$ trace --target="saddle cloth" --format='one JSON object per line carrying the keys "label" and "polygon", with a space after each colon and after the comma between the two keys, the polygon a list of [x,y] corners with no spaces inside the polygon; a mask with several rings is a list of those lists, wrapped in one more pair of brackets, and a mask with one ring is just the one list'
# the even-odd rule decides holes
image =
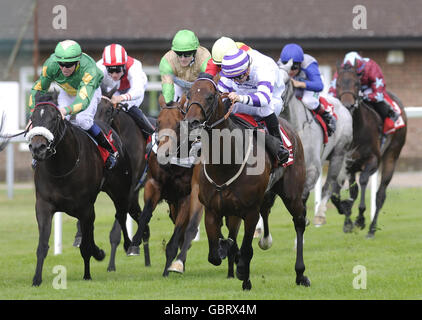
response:
{"label": "saddle cloth", "polygon": [[383,132],[385,134],[391,134],[395,132],[396,130],[405,126],[404,119],[403,121],[402,115],[401,117],[402,112],[400,108],[396,102],[386,93],[385,92],[384,97],[384,98],[389,105],[393,108],[396,113],[400,114],[399,118],[394,122],[391,118],[387,117],[386,117],[384,121]]}
{"label": "saddle cloth", "polygon": [[[284,146],[289,150],[289,156],[288,160],[284,163],[281,166],[286,167],[294,163],[293,148],[293,146],[290,139],[287,134],[284,128],[280,125],[281,136],[282,136]],[[264,121],[259,121],[257,122],[251,115],[242,113],[235,113],[233,115],[241,119],[249,124],[254,127],[264,127],[267,135],[268,134],[269,134]]]}
{"label": "saddle cloth", "polygon": [[[312,113],[314,117],[320,125],[323,131],[323,135],[324,137],[323,142],[325,145],[328,141],[328,134],[327,127],[325,122],[319,114],[312,110]],[[338,120],[338,116],[337,115],[334,111],[334,109],[333,105],[328,102],[324,97],[320,96],[319,99],[321,107],[327,112],[328,112],[332,115]]]}

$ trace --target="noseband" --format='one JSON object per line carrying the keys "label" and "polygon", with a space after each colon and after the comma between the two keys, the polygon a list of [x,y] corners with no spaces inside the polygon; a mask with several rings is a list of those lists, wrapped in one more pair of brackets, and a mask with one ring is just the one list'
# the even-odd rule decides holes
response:
{"label": "noseband", "polygon": [[[66,122],[64,122],[64,129],[59,132],[60,128],[61,113],[59,111],[56,118],[56,122],[52,132],[48,129],[46,127],[40,126],[33,127],[31,130],[29,130],[26,136],[28,143],[31,142],[32,138],[37,135],[43,136],[48,142],[47,148],[48,154],[47,159],[56,153],[56,149],[57,145],[61,142],[66,132],[67,128]],[[42,105],[48,105],[57,109],[58,111],[58,107],[54,103],[48,102],[41,102],[36,104],[34,108],[36,108]],[[60,135],[58,139],[55,139],[56,135]]]}

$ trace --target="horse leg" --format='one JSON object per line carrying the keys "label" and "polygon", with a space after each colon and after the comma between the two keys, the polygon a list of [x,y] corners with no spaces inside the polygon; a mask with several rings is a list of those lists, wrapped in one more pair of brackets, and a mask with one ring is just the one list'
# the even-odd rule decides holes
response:
{"label": "horse leg", "polygon": [[304,275],[305,267],[303,256],[303,236],[305,231],[306,225],[306,209],[303,205],[301,199],[293,194],[288,195],[281,192],[279,194],[283,201],[287,209],[292,216],[296,233],[296,260],[295,264],[296,278],[296,285],[302,285],[306,287],[310,286],[310,280]]}
{"label": "horse leg", "polygon": [[51,232],[51,227],[54,210],[51,205],[46,202],[41,200],[36,200],[36,216],[38,225],[39,235],[39,240],[37,249],[36,253],[37,259],[36,269],[35,274],[33,278],[32,285],[35,286],[39,286],[42,281],[42,274],[43,264],[48,252],[49,246],[48,244]]}
{"label": "horse leg", "polygon": [[127,251],[127,256],[139,255],[139,247],[142,241],[142,238],[147,228],[147,226],[152,216],[152,212],[153,212],[158,203],[161,198],[161,192],[158,183],[153,180],[154,179],[149,179],[146,183],[144,190],[144,208],[139,216],[138,223],[138,229],[133,237],[132,242],[130,246]]}
{"label": "horse leg", "polygon": [[261,249],[265,250],[269,249],[272,245],[272,238],[269,229],[268,221],[268,217],[273,206],[275,201],[276,195],[276,193],[270,191],[265,195],[263,203],[261,206],[260,212],[263,220],[264,229],[264,233],[263,237],[259,240],[258,244]]}
{"label": "horse leg", "polygon": [[230,216],[226,218],[226,224],[229,231],[228,239],[234,240],[232,241],[234,242],[230,245],[227,256],[228,256],[228,271],[227,278],[234,278],[234,264],[236,263],[237,264],[239,260],[239,249],[236,241],[241,222],[242,222],[241,218],[239,218],[235,216]]}
{"label": "horse leg", "polygon": [[326,181],[323,186],[321,194],[321,201],[319,205],[318,209],[314,217],[313,222],[316,227],[319,227],[326,224],[326,220],[327,202],[331,197],[335,189],[341,190],[338,186],[337,180],[340,173],[344,158],[344,154],[339,155],[332,155],[329,164]]}
{"label": "horse leg", "polygon": [[76,223],[77,231],[78,232],[76,232],[74,241],[73,246],[75,247],[79,247],[82,239],[82,234],[79,220],[78,219]]}
{"label": "horse leg", "polygon": [[81,255],[84,261],[84,280],[91,280],[90,267],[90,259],[92,255],[97,261],[102,261],[105,257],[104,251],[97,247],[94,240],[94,223],[95,217],[94,204],[90,204],[88,208],[83,212],[81,212],[81,218],[80,218],[82,234],[82,240],[80,248]]}
{"label": "horse leg", "polygon": [[180,200],[177,206],[177,210],[174,231],[171,238],[166,246],[166,260],[165,267],[163,273],[164,278],[169,275],[169,271],[174,271],[178,272],[183,273],[184,269],[183,264],[181,270],[169,270],[170,265],[176,256],[178,251],[178,246],[180,242],[183,238],[187,224],[188,224],[189,212],[190,197],[186,196],[184,199]]}
{"label": "horse leg", "polygon": [[203,207],[199,200],[198,196],[199,192],[199,186],[195,180],[192,184],[190,197],[189,198],[189,220],[184,235],[184,240],[180,250],[180,252],[176,259],[169,268],[170,271],[183,272],[185,268],[184,264],[185,264],[187,256],[187,252],[191,246],[191,244],[197,233],[200,222],[202,217],[203,211]]}
{"label": "horse leg", "polygon": [[376,196],[376,211],[373,219],[370,225],[368,233],[366,238],[373,238],[375,235],[378,216],[381,209],[385,201],[386,197],[386,189],[390,182],[392,178],[395,168],[396,163],[399,153],[395,154],[391,153],[385,153],[382,161],[383,163],[382,167],[381,180]]}
{"label": "horse leg", "polygon": [[347,233],[351,232],[353,228],[353,223],[351,219],[352,209],[354,202],[358,196],[359,192],[359,187],[356,181],[356,177],[354,172],[350,177],[349,182],[349,192],[350,198],[346,200],[341,201],[340,204],[340,213],[344,214],[345,215],[345,219],[343,229],[344,232]]}
{"label": "horse leg", "polygon": [[240,255],[236,270],[236,275],[238,279],[243,281],[242,284],[242,290],[251,290],[252,286],[250,279],[250,262],[253,256],[253,250],[252,243],[254,231],[257,223],[259,219],[259,212],[250,212],[246,214],[244,221],[244,235],[241,246],[240,251]]}
{"label": "horse leg", "polygon": [[212,264],[216,266],[220,265],[222,261],[218,251],[219,247],[219,240],[221,237],[221,217],[216,212],[209,209],[205,208],[205,227],[207,235],[209,247],[208,261]]}
{"label": "horse leg", "polygon": [[373,160],[372,160],[366,165],[361,173],[359,182],[361,187],[361,197],[359,207],[359,214],[354,224],[362,229],[363,229],[365,225],[365,222],[364,213],[366,209],[365,198],[366,190],[369,180],[370,176],[376,172],[378,166],[378,162],[375,157]]}
{"label": "horse leg", "polygon": [[109,264],[107,270],[108,272],[115,271],[116,271],[115,262],[115,256],[117,248],[120,243],[121,239],[121,230],[120,223],[116,220],[115,220],[109,235],[110,244],[111,246],[111,250]]}

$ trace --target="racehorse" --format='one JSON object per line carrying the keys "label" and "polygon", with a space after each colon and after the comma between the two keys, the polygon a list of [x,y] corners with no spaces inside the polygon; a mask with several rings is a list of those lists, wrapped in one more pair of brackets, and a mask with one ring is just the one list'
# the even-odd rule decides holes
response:
{"label": "racehorse", "polygon": [[359,182],[361,189],[361,197],[359,207],[359,214],[355,222],[356,226],[363,229],[365,225],[364,213],[366,209],[365,202],[365,193],[369,178],[382,165],[381,180],[376,196],[376,210],[367,235],[368,239],[374,237],[376,230],[378,215],[386,199],[386,189],[392,178],[399,155],[405,142],[407,129],[407,117],[403,105],[398,98],[392,94],[388,93],[398,105],[405,125],[386,137],[383,133],[383,121],[377,112],[362,99],[359,94],[361,86],[359,77],[354,66],[347,64],[343,67],[338,67],[338,77],[336,83],[336,95],[351,113],[353,118],[353,138],[351,158],[347,165],[347,171],[350,175],[349,182],[350,199],[340,201],[340,197],[333,197],[332,200],[341,214],[345,214],[344,232],[351,232],[353,224],[350,218],[353,204],[358,196],[359,188],[356,182],[356,173],[361,172]]}
{"label": "racehorse", "polygon": [[[42,272],[43,264],[48,252],[48,243],[51,232],[51,221],[55,212],[65,212],[81,221],[82,241],[80,245],[80,250],[84,263],[84,279],[91,280],[90,267],[90,259],[92,255],[98,262],[104,259],[105,255],[104,251],[97,247],[94,241],[94,223],[95,217],[94,204],[101,189],[107,178],[107,173],[104,168],[104,161],[94,141],[83,131],[62,118],[61,114],[56,105],[54,96],[38,97],[38,101],[31,116],[32,128],[27,134],[29,148],[34,159],[38,161],[34,174],[34,178],[36,193],[36,202],[35,206],[39,232],[39,241],[37,251],[37,262],[35,274],[33,278],[33,286],[39,286],[42,281]],[[121,154],[121,143],[118,136],[109,127],[99,124],[104,132],[112,132],[114,144]],[[122,170],[119,162],[113,170]],[[118,185],[114,190],[118,191]]]}
{"label": "racehorse", "polygon": [[[107,183],[104,186],[104,190],[112,199],[116,207],[116,216],[124,215],[117,212],[120,211],[128,212],[133,219],[137,221],[142,210],[139,204],[139,192],[143,183],[142,178],[146,173],[146,140],[144,135],[130,115],[120,109],[125,107],[121,105],[113,106],[110,99],[117,88],[108,91],[104,88],[102,88],[103,95],[100,103],[97,108],[95,119],[103,121],[109,124],[118,134],[122,141],[125,152],[125,158],[129,159],[127,165],[128,171],[121,175],[121,180],[115,182],[120,185],[121,191],[117,196],[109,192]],[[108,271],[115,271],[115,255],[117,247],[120,242],[121,229],[120,224],[116,219],[110,233],[111,253]],[[143,234],[143,245],[145,266],[150,266],[149,241],[150,231],[147,224]],[[131,240],[123,232],[124,240],[124,248],[126,252],[131,244]],[[126,206],[117,206],[116,203],[126,203]]]}
{"label": "racehorse", "polygon": [[304,149],[306,168],[306,181],[302,198],[305,206],[311,190],[313,190],[318,179],[322,172],[322,167],[325,161],[329,161],[327,176],[325,183],[322,190],[321,202],[313,220],[314,226],[320,226],[326,223],[326,205],[332,194],[339,194],[341,186],[338,182],[345,179],[339,176],[343,168],[346,152],[351,145],[353,131],[352,124],[352,117],[346,108],[335,98],[326,98],[334,107],[334,111],[337,116],[337,128],[333,135],[329,137],[327,142],[324,141],[324,133],[321,127],[314,118],[311,111],[304,105],[302,101],[296,98],[293,86],[286,72],[287,83],[283,98],[284,104],[284,109],[280,115],[293,125],[296,131],[299,135]]}
{"label": "racehorse", "polygon": [[[170,211],[170,217],[174,224],[174,229],[173,234],[166,246],[166,261],[163,276],[168,276],[170,270],[179,273],[184,272],[187,253],[192,241],[195,237],[202,215],[202,205],[198,202],[197,192],[198,188],[192,178],[193,168],[181,166],[169,163],[164,163],[160,161],[160,153],[151,152],[148,161],[149,170],[148,168],[147,178],[144,189],[144,208],[139,218],[137,231],[132,240],[132,245],[128,251],[128,255],[139,246],[141,242],[141,236],[144,232],[144,230],[151,218],[153,212],[160,201],[164,200],[168,203]],[[184,99],[168,107],[165,103],[162,94],[159,100],[161,110],[157,119],[157,125],[156,129],[158,142],[158,150],[167,144],[172,143],[171,138],[177,138],[170,133],[177,133],[179,126],[179,122],[184,118]],[[178,248],[180,246],[180,252],[177,256]]]}
{"label": "racehorse", "polygon": [[[214,265],[220,265],[222,261],[220,237],[221,233],[222,217],[241,217],[244,222],[244,233],[236,270],[237,279],[242,280],[242,290],[250,290],[252,286],[250,279],[250,264],[253,254],[252,242],[255,229],[261,211],[265,222],[268,217],[264,215],[270,211],[261,210],[264,202],[272,168],[270,155],[263,148],[264,143],[257,143],[257,137],[249,135],[246,153],[241,147],[242,163],[237,165],[234,161],[239,150],[235,145],[235,139],[231,139],[230,143],[224,143],[221,134],[216,150],[202,146],[202,152],[208,152],[208,158],[213,160],[213,154],[219,151],[218,163],[204,161],[200,166],[199,181],[199,199],[205,208],[205,223],[209,246],[208,261]],[[296,272],[296,284],[310,286],[310,281],[304,274],[305,267],[303,259],[303,235],[306,223],[306,210],[301,199],[305,180],[305,166],[302,146],[299,138],[287,121],[279,119],[292,141],[293,149],[294,163],[285,168],[280,167],[278,172],[283,172],[282,176],[272,185],[269,192],[279,195],[293,218],[297,239],[297,252],[295,268]],[[220,94],[214,81],[201,75],[191,87],[188,96],[188,108],[185,118],[188,122],[191,130],[201,128],[207,132],[209,138],[213,129],[224,130],[231,132],[238,128],[228,116]],[[252,164],[248,163],[248,157],[252,154],[264,155],[260,160],[263,165],[261,174],[248,174],[249,169],[253,170],[257,163]],[[223,162],[225,151],[231,152],[231,157]]]}

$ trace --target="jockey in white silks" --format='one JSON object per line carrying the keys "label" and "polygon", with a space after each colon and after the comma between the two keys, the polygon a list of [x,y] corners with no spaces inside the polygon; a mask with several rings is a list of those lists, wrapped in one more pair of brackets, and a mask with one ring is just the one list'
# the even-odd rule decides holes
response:
{"label": "jockey in white silks", "polygon": [[298,45],[294,43],[291,43],[284,46],[281,52],[278,63],[282,68],[281,64],[286,65],[291,59],[293,63],[290,70],[287,70],[291,78],[292,84],[295,89],[295,94],[298,99],[302,101],[307,108],[314,111],[321,116],[327,126],[329,137],[335,132],[336,126],[336,119],[320,105],[319,94],[323,89],[323,84],[317,61],[315,58],[308,54],[304,54],[303,49]]}
{"label": "jockey in white silks", "polygon": [[103,72],[104,76],[101,84],[105,86],[107,91],[117,87],[116,91],[111,98],[111,102],[115,104],[120,103],[128,104],[126,110],[143,132],[146,138],[154,132],[154,128],[140,108],[139,108],[143,101],[148,80],[146,75],[142,67],[142,63],[138,60],[128,56],[126,50],[120,44],[112,44],[105,47],[102,57],[97,63],[97,67]]}
{"label": "jockey in white silks", "polygon": [[270,134],[275,137],[280,141],[280,147],[277,156],[280,163],[288,161],[289,151],[284,147],[279,127],[278,116],[282,110],[283,106],[283,102],[281,97],[285,87],[281,71],[273,59],[253,49],[246,52],[240,49],[236,49],[236,51],[227,53],[223,58],[218,86],[219,91],[223,93],[228,93],[228,97],[232,103],[234,103],[233,113],[245,113],[264,120]]}

